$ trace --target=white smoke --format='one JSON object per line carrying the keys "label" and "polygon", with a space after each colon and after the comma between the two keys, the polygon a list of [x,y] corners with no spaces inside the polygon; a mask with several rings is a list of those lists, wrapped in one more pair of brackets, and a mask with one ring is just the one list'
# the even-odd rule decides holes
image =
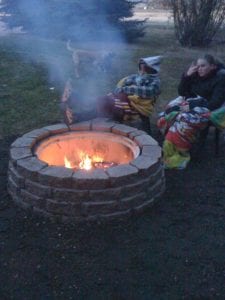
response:
{"label": "white smoke", "polygon": [[[35,60],[43,60],[49,71],[49,78],[57,80],[59,82],[64,82],[73,71],[71,54],[66,49],[66,39],[62,40],[56,40],[57,33],[57,29],[63,27],[65,31],[65,36],[69,36],[74,47],[92,51],[92,50],[101,52],[107,50],[112,51],[116,53],[119,45],[123,44],[123,39],[119,31],[108,23],[105,17],[104,10],[104,6],[99,16],[92,21],[95,23],[84,23],[84,17],[79,17],[78,11],[74,12],[76,19],[73,26],[66,26],[68,23],[61,17],[52,24],[51,19],[51,13],[45,0],[19,0],[19,9],[28,21],[29,26],[34,34],[34,36],[30,37],[28,28],[27,33],[23,35],[23,39],[18,39],[18,45],[20,52]],[[91,5],[91,1],[86,2],[81,0],[79,2],[79,10],[86,9],[87,5]],[[89,79],[91,86],[97,86],[94,82],[97,78],[92,73]],[[91,37],[95,34],[97,27],[98,29],[98,42],[91,41]],[[94,7],[88,7],[90,9],[94,9]],[[51,8],[54,10],[54,4]],[[34,38],[35,35],[40,38]],[[62,7],[62,11],[66,8]],[[63,0],[61,4],[65,3]],[[62,23],[65,21],[65,25]],[[31,42],[29,43],[29,38]]]}

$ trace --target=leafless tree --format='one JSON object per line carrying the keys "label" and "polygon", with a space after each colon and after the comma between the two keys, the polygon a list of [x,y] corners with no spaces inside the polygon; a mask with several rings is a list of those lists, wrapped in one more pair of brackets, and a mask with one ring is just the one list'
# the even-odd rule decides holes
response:
{"label": "leafless tree", "polygon": [[213,38],[221,26],[224,18],[225,8],[225,0],[169,0],[170,2],[173,13],[175,29],[175,33],[177,38],[182,46],[195,46],[206,47],[212,42]]}

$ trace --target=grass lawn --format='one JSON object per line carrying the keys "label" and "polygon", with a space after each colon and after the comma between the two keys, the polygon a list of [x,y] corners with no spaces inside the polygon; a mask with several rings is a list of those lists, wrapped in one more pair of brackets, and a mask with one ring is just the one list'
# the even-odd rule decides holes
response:
{"label": "grass lawn", "polygon": [[[73,66],[71,62],[71,55],[66,49],[65,43],[59,41],[40,39],[31,36],[20,34],[22,35],[9,35],[0,38],[0,62],[1,66],[0,71],[0,109],[1,113],[0,120],[0,136],[16,135],[20,135],[30,130],[54,123],[59,122],[61,118],[58,106],[64,85],[68,77],[73,77]],[[161,73],[162,91],[157,104],[156,112],[161,111],[165,102],[176,96],[176,88],[181,74],[186,67],[190,62],[201,54],[207,52],[215,55],[225,61],[225,55],[221,46],[213,46],[208,49],[189,49],[180,47],[174,36],[173,27],[170,27],[158,24],[150,24],[146,36],[134,44],[126,45],[109,45],[116,54],[112,72],[106,76],[102,76],[98,74],[91,75],[94,80],[91,84],[86,85],[87,76],[77,81],[77,89],[83,88],[88,90],[88,95],[92,96],[96,94],[101,95],[110,91],[118,80],[124,76],[137,71],[137,64],[139,57],[155,55],[162,55],[163,59],[161,67]],[[151,122],[155,122],[155,115]],[[84,45],[80,45],[76,47],[84,47]]]}
{"label": "grass lawn", "polygon": [[[225,292],[224,278],[225,272],[224,256],[225,242],[224,236],[225,228],[224,216],[225,206],[224,196],[225,192],[224,177],[225,162],[224,155],[225,140],[221,140],[219,158],[213,155],[213,140],[211,135],[199,161],[191,162],[185,170],[165,170],[166,184],[166,191],[157,203],[141,215],[132,217],[127,220],[96,224],[62,224],[33,215],[14,204],[7,190],[8,175],[9,148],[15,137],[33,129],[59,122],[61,118],[58,106],[65,81],[68,77],[73,76],[71,58],[63,43],[55,41],[38,40],[30,36],[17,36],[0,37],[0,98],[0,231],[0,299],[9,300],[41,299],[46,300],[70,299],[81,300],[207,300],[223,300]],[[88,87],[89,92],[108,92],[121,77],[137,70],[137,62],[139,57],[151,55],[164,55],[161,71],[162,93],[157,104],[157,111],[161,110],[165,102],[176,96],[176,87],[180,76],[185,67],[202,52],[210,52],[225,61],[225,54],[222,48],[215,46],[209,49],[185,49],[179,46],[175,40],[172,29],[162,25],[151,25],[145,38],[135,44],[118,47],[117,58],[112,74],[107,78],[96,76],[96,86]],[[84,80],[79,80],[76,87],[82,86]]]}

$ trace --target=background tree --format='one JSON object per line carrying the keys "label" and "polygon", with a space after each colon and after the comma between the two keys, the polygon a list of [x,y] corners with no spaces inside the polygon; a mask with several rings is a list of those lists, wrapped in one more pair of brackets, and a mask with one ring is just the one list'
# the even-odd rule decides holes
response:
{"label": "background tree", "polygon": [[213,38],[221,26],[224,18],[225,9],[224,0],[170,0],[170,2],[173,12],[175,29],[175,33],[177,38],[182,46],[208,46],[212,42]]}
{"label": "background tree", "polygon": [[130,41],[134,40],[144,35],[144,21],[130,20],[126,18],[133,17],[133,9],[136,3],[125,0],[66,0],[2,0],[2,4],[0,11],[5,13],[2,20],[11,28],[17,26],[21,26],[27,32],[41,36],[53,37],[53,38],[81,40],[85,38],[89,40],[104,39],[112,39],[119,32],[122,37]]}
{"label": "background tree", "polygon": [[153,8],[160,9],[167,9],[169,6],[169,0],[145,0],[142,2],[146,4],[146,9],[153,9],[151,8],[155,9]]}

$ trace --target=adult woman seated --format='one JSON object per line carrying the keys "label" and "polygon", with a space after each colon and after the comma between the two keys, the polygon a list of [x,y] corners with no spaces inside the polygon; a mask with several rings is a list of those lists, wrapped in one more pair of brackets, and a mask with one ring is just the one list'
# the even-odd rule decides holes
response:
{"label": "adult woman seated", "polygon": [[185,168],[191,157],[190,155],[190,151],[193,145],[197,140],[201,131],[206,130],[210,121],[218,120],[219,115],[219,123],[216,125],[223,127],[225,114],[225,108],[220,109],[225,102],[225,71],[224,66],[211,55],[207,54],[197,59],[196,63],[192,63],[190,67],[182,75],[178,88],[179,97],[168,103],[164,112],[160,116],[158,122],[158,126],[165,134],[165,140],[163,144],[163,153],[165,165],[166,168],[176,168],[181,169]]}

